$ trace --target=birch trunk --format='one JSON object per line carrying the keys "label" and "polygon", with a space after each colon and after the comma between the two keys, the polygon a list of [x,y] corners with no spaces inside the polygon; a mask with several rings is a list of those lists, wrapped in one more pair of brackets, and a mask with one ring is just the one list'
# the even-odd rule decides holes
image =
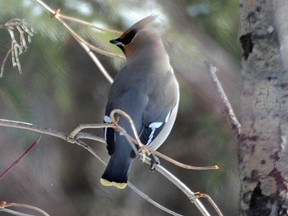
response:
{"label": "birch trunk", "polygon": [[241,27],[240,38],[243,50],[242,71],[241,112],[242,133],[239,139],[239,167],[241,182],[241,195],[240,214],[252,216],[270,216],[287,215],[288,203],[287,183],[288,177],[288,151],[287,147],[288,137],[288,70],[287,72],[288,58],[287,40],[288,34],[288,0],[240,0]]}

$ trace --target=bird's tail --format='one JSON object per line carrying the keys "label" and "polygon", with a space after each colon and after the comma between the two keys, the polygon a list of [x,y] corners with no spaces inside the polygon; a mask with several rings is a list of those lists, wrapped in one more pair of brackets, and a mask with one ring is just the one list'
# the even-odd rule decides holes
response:
{"label": "bird's tail", "polygon": [[113,186],[119,189],[123,189],[126,188],[127,184],[128,173],[132,159],[124,157],[126,158],[115,157],[115,155],[112,155],[104,172],[100,180],[100,183],[105,186]]}

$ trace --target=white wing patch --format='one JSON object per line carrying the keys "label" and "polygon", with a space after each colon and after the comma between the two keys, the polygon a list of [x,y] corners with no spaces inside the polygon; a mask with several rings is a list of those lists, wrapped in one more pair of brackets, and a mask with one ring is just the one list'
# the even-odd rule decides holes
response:
{"label": "white wing patch", "polygon": [[171,110],[167,115],[165,119],[165,123],[167,123],[171,113]]}
{"label": "white wing patch", "polygon": [[[160,128],[162,126],[163,122],[154,122],[150,124],[149,127],[151,130],[151,134],[150,132],[149,138],[146,144],[147,145],[149,145],[152,141],[154,137],[154,132],[155,134],[156,129]],[[165,123],[167,123],[171,114],[171,112],[169,112],[166,117],[165,119]]]}
{"label": "white wing patch", "polygon": [[149,127],[150,129],[151,127],[151,132],[149,136],[149,138],[146,145],[149,145],[151,142],[153,138],[154,134],[156,130],[156,129],[160,128],[162,126],[163,122],[154,122],[150,124]]}
{"label": "white wing patch", "polygon": [[111,123],[112,121],[112,119],[108,116],[104,116],[104,122],[107,123]]}

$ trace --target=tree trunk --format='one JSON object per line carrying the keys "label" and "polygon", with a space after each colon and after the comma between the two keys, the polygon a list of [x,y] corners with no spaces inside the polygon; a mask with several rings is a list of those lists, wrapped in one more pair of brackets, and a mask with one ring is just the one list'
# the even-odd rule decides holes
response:
{"label": "tree trunk", "polygon": [[287,39],[288,33],[287,22],[288,0],[240,0],[241,26],[241,35],[240,40],[243,50],[242,73],[241,110],[242,133],[239,139],[239,167],[241,182],[241,195],[240,214],[252,216],[270,216],[287,215],[288,203],[287,183],[288,177],[288,151],[287,147],[288,137],[288,70],[287,72],[288,58]]}

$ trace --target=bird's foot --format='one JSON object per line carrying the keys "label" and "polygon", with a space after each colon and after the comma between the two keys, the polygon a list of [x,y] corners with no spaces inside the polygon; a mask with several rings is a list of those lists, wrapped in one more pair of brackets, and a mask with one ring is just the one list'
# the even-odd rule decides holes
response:
{"label": "bird's foot", "polygon": [[151,153],[151,158],[150,156],[151,160],[150,170],[153,171],[157,168],[155,167],[160,164],[160,160],[159,159],[155,154]]}

